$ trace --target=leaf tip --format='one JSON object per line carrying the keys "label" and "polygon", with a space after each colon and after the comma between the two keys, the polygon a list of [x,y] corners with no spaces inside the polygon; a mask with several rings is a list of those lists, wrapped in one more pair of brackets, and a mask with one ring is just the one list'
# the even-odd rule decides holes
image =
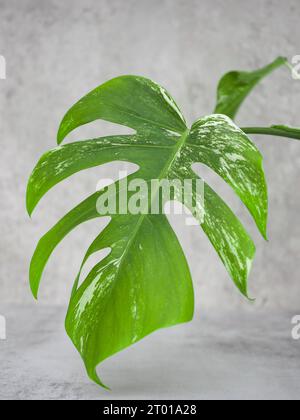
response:
{"label": "leaf tip", "polygon": [[276,57],[278,58],[274,60],[273,65],[276,69],[276,67],[287,66],[291,71],[291,65],[287,57],[283,56]]}
{"label": "leaf tip", "polygon": [[273,70],[284,65],[289,65],[289,62],[287,57],[283,56],[278,56],[274,61],[267,66],[266,67],[267,72],[269,70],[267,69]]}
{"label": "leaf tip", "polygon": [[280,62],[284,63],[288,62],[288,58],[284,56],[278,56],[276,60],[274,60]]}
{"label": "leaf tip", "polygon": [[57,144],[60,145],[63,141],[70,131],[72,131],[72,128],[69,127],[70,123],[68,121],[68,111],[65,116],[63,118],[59,126],[57,134]]}
{"label": "leaf tip", "polygon": [[269,240],[268,238],[267,225],[265,222],[263,226],[258,226],[260,232],[264,240],[268,242]]}
{"label": "leaf tip", "polygon": [[38,291],[34,285],[33,286],[31,279],[30,282],[30,286],[31,292],[35,300],[38,301]]}
{"label": "leaf tip", "polygon": [[29,271],[29,281],[31,292],[35,300],[38,300],[39,279],[39,277],[37,277],[35,269],[35,254],[34,254],[31,261]]}
{"label": "leaf tip", "polygon": [[91,380],[104,389],[108,391],[111,391],[111,388],[110,388],[101,381],[96,371],[96,370],[95,366],[93,369],[89,370],[88,371],[88,376],[89,376]]}
{"label": "leaf tip", "polygon": [[246,284],[244,287],[240,289],[240,290],[242,294],[250,303],[254,303],[256,300],[256,298],[254,298],[250,297],[248,290],[248,288]]}
{"label": "leaf tip", "polygon": [[26,209],[27,213],[30,218],[32,217],[32,215],[34,208],[31,203],[31,201],[27,195],[26,200]]}
{"label": "leaf tip", "polygon": [[31,190],[31,177],[30,177],[27,185],[26,194],[26,209],[29,216],[30,217],[31,217],[34,209],[34,207],[32,203]]}
{"label": "leaf tip", "polygon": [[63,141],[65,137],[65,135],[62,129],[61,130],[61,125],[57,133],[57,144],[60,145]]}

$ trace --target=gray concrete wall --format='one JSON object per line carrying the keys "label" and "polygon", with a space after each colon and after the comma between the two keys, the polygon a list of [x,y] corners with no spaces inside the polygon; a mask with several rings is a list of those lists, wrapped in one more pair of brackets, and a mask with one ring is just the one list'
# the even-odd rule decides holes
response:
{"label": "gray concrete wall", "polygon": [[[26,181],[39,156],[48,149],[54,147],[57,127],[65,111],[79,98],[93,88],[112,77],[123,74],[137,74],[149,77],[166,87],[175,98],[190,122],[196,118],[212,112],[215,101],[215,90],[218,79],[225,72],[232,69],[253,69],[268,63],[278,55],[285,55],[290,58],[300,52],[299,0],[221,0],[86,0],[47,0],[0,0],[0,52],[7,60],[7,80],[0,80],[1,184],[0,305],[6,302],[32,302],[28,285],[28,265],[37,240],[58,218],[93,191],[100,177],[116,176],[119,165],[90,170],[75,176],[54,189],[41,203],[32,220],[25,213]],[[261,240],[248,214],[229,188],[222,181],[205,169],[201,173],[225,197],[253,235],[257,246],[257,255],[250,280],[251,295],[257,298],[256,307],[299,308],[300,282],[299,278],[300,210],[299,180],[300,176],[300,142],[258,136],[255,140],[265,157],[265,166],[270,192],[269,244]],[[172,222],[181,240],[189,261],[194,280],[198,307],[208,309],[242,307],[250,305],[239,296],[217,256],[198,227],[185,227],[182,219],[173,216]],[[299,125],[300,81],[293,80],[287,68],[282,68],[263,83],[249,99],[239,116],[238,121],[241,125],[280,123]],[[46,270],[40,296],[42,303],[66,303],[72,282],[86,248],[98,232],[102,222],[94,221],[76,229],[56,251]],[[78,130],[69,138],[78,139],[110,133],[125,132],[108,124],[99,122]]]}

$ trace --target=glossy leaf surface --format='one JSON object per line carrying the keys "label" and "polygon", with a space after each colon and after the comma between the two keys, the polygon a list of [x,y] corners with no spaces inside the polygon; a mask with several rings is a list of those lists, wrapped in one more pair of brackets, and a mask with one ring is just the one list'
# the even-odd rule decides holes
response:
{"label": "glossy leaf surface", "polygon": [[275,61],[259,70],[249,72],[243,71],[233,71],[224,75],[220,81],[217,90],[217,102],[215,112],[224,114],[234,119],[242,103],[260,81],[280,66],[287,64],[287,60],[282,57],[278,57]]}
{"label": "glossy leaf surface", "polygon": [[[134,76],[123,76],[105,83],[83,98],[68,111],[61,124],[58,134],[58,143],[62,142],[66,135],[76,128],[97,119],[102,119],[130,127],[137,131],[134,135],[109,136],[60,146],[42,155],[29,180],[27,192],[27,209],[30,214],[47,191],[63,180],[82,170],[113,161],[127,161],[137,164],[139,169],[128,177],[127,182],[143,179],[149,186],[152,180],[195,180],[199,179],[192,169],[194,163],[200,162],[210,167],[229,184],[248,209],[263,236],[266,237],[267,214],[267,191],[260,152],[243,131],[236,126],[227,115],[214,114],[200,119],[189,129],[181,112],[175,102],[164,88],[145,78]],[[86,253],[72,291],[66,322],[67,332],[83,358],[88,373],[91,379],[104,386],[96,372],[96,367],[101,361],[134,343],[157,329],[189,321],[193,317],[194,303],[193,288],[190,273],[181,247],[163,211],[158,214],[148,214],[153,197],[148,197],[147,206],[135,214],[107,213],[112,218],[106,228],[100,232]],[[194,207],[190,209],[220,257],[235,284],[244,296],[248,296],[247,280],[255,253],[255,246],[242,224],[218,194],[204,183],[204,219],[200,218]],[[68,233],[82,223],[101,216],[97,210],[98,200],[107,197],[108,192],[106,188],[89,197],[72,210],[40,239],[32,259],[30,269],[30,283],[33,294],[37,297],[42,273],[49,258],[56,247]],[[225,113],[233,115],[246,95],[261,78],[282,63],[277,60],[272,66],[258,72],[260,76],[244,77],[244,86],[236,95],[236,85],[241,82],[241,77],[227,77],[220,85],[225,96],[220,102],[220,107],[233,93],[235,108]],[[111,252],[94,267],[85,279],[79,283],[81,270],[87,260],[93,253],[108,248]],[[119,192],[124,188],[124,180],[118,180],[109,194],[115,196],[118,209]],[[175,188],[172,198],[183,202],[184,191],[182,185]],[[193,188],[189,193],[199,206],[202,198]],[[134,191],[129,191],[126,203],[134,199]]]}

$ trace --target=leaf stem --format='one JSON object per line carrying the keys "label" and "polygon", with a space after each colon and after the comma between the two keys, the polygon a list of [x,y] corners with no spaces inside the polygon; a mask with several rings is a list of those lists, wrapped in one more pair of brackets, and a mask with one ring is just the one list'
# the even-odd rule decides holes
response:
{"label": "leaf stem", "polygon": [[278,126],[275,126],[271,127],[248,127],[242,128],[242,132],[243,131],[247,134],[252,134],[269,135],[289,138],[296,139],[300,140],[300,129],[294,129],[282,126],[282,127]]}

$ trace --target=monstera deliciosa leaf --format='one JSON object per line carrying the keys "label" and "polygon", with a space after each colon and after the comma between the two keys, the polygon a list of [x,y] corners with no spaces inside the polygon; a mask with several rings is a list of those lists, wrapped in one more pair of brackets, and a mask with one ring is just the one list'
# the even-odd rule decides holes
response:
{"label": "monstera deliciosa leaf", "polygon": [[[137,132],[132,135],[109,136],[72,143],[55,148],[41,157],[29,180],[27,194],[27,208],[30,215],[46,191],[78,171],[113,161],[125,161],[137,164],[139,169],[128,177],[128,182],[141,179],[150,184],[152,180],[180,180],[172,195],[173,200],[182,200],[184,180],[200,180],[191,167],[194,163],[201,162],[212,169],[230,185],[248,209],[262,235],[266,238],[268,205],[267,192],[261,154],[245,132],[280,135],[299,139],[299,130],[286,127],[240,129],[231,119],[246,96],[261,78],[283,63],[285,59],[279,59],[261,71],[252,73],[238,72],[230,73],[219,83],[217,113],[199,119],[189,128],[177,105],[165,89],[148,79],[136,76],[120,76],[102,85],[83,98],[68,111],[59,127],[58,140],[59,145],[71,131],[84,124],[101,119],[129,127]],[[189,321],[193,318],[194,300],[192,280],[184,254],[163,210],[156,214],[151,213],[149,199],[147,207],[136,213],[112,212],[109,224],[98,235],[86,253],[72,291],[66,322],[66,330],[83,359],[90,378],[104,387],[96,372],[97,365],[106,358],[136,342],[157,329]],[[244,296],[248,297],[247,281],[255,252],[255,245],[242,224],[218,194],[204,182],[204,196],[200,197],[194,187],[188,192],[196,204],[204,200],[204,218],[200,218],[193,205],[190,209],[220,257],[233,281]],[[86,199],[64,217],[39,241],[30,265],[30,283],[33,295],[37,298],[40,281],[45,265],[56,246],[70,231],[83,222],[102,216],[97,209],[98,200],[109,192],[105,187]],[[111,252],[95,266],[83,281],[79,282],[82,267],[93,253],[109,248]],[[123,180],[118,180],[111,191],[117,203]],[[128,191],[128,204],[134,197],[135,191]]]}

